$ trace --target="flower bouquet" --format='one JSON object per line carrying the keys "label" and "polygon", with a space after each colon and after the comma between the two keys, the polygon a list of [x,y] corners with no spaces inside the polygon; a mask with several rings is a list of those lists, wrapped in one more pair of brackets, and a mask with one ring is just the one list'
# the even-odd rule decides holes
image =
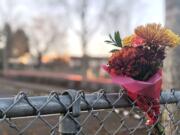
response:
{"label": "flower bouquet", "polygon": [[112,54],[108,61],[108,64],[103,66],[104,70],[108,72],[112,79],[112,82],[121,86],[122,86],[127,93],[130,99],[135,102],[140,109],[146,113],[147,118],[146,125],[151,125],[156,124],[157,130],[160,135],[164,134],[160,128],[157,121],[160,113],[160,106],[159,102],[162,82],[162,71],[163,61],[166,55],[165,51],[169,48],[174,47],[180,43],[180,37],[171,31],[171,30],[161,26],[160,24],[150,24],[139,26],[135,29],[133,34],[123,39],[121,39],[119,32],[114,32],[114,38],[109,34],[110,40],[104,41],[111,44],[119,48],[120,49],[115,49],[111,51]]}

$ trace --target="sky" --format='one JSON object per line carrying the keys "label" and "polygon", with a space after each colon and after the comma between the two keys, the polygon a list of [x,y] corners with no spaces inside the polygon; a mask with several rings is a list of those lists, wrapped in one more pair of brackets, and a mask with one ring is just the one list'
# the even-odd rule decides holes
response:
{"label": "sky", "polygon": [[[132,10],[130,25],[131,26],[127,29],[126,30],[125,28],[126,32],[122,33],[120,29],[120,32],[122,37],[124,37],[127,35],[132,33],[135,27],[136,27],[139,25],[143,25],[149,23],[154,23],[152,22],[161,23],[163,26],[165,23],[165,1],[163,0],[134,0],[134,6],[131,6]],[[102,56],[107,56],[109,51],[110,50],[113,48],[110,46],[105,44],[104,42],[108,37],[108,33],[105,34],[107,35],[100,35],[96,37],[97,38],[92,41],[92,45],[91,45],[89,45],[90,54],[98,56],[99,54],[100,51]],[[98,46],[93,45],[94,44],[96,44],[97,42]],[[96,50],[95,52],[92,50]]]}
{"label": "sky", "polygon": [[[2,26],[5,21],[11,21],[13,25],[13,29],[15,29],[19,27],[25,27],[30,24],[32,23],[32,21],[33,17],[46,14],[50,14],[55,17],[59,16],[60,18],[67,17],[67,12],[63,9],[64,3],[56,4],[57,0],[0,0],[0,18],[2,21],[0,22],[0,26]],[[125,26],[120,27],[121,36],[124,37],[124,36],[132,33],[134,28],[139,25],[154,22],[160,23],[164,25],[165,23],[165,1],[163,0],[129,0],[129,7],[122,7],[125,8],[131,8],[130,19],[128,28],[121,28]],[[99,57],[108,55],[109,50],[113,49],[112,48],[111,46],[105,44],[104,42],[108,37],[109,31],[110,33],[115,30],[113,29],[103,33],[100,31],[96,32],[88,45],[87,50],[88,54],[92,56],[99,56]],[[81,56],[82,54],[82,49],[77,35],[72,29],[68,30],[67,44],[66,50],[69,54],[77,56]],[[96,3],[96,0],[93,4],[93,8],[91,9],[92,13],[98,11],[100,2]],[[70,21],[75,22],[74,28],[78,28],[77,22],[78,22],[76,17],[71,16],[72,20]],[[59,53],[57,52],[62,53],[61,48],[63,47],[59,46],[55,46],[54,52]],[[69,3],[70,1],[72,8],[73,6],[73,0],[68,0]],[[117,30],[119,30],[118,28],[117,26]]]}

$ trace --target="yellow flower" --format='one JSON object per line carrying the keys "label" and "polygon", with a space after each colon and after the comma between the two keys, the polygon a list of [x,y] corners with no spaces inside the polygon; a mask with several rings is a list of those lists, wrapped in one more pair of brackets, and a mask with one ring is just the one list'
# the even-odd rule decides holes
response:
{"label": "yellow flower", "polygon": [[126,46],[130,46],[134,37],[134,35],[132,35],[125,37],[122,41],[123,47]]}
{"label": "yellow flower", "polygon": [[170,40],[170,46],[173,47],[178,46],[176,45],[180,44],[180,39],[179,35],[177,35],[169,29],[166,29],[165,33],[166,33]]}

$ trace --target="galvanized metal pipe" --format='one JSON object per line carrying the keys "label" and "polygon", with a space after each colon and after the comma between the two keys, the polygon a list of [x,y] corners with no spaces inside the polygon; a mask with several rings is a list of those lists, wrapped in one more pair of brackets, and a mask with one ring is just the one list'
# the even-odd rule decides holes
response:
{"label": "galvanized metal pipe", "polygon": [[[3,118],[6,114],[6,118],[18,117],[33,116],[37,115],[37,113],[39,113],[42,115],[51,114],[61,113],[65,113],[66,109],[63,107],[66,106],[66,107],[70,106],[72,101],[68,95],[60,95],[59,98],[63,105],[58,103],[58,101],[54,98],[50,99],[52,100],[45,106],[46,107],[40,108],[47,102],[48,96],[40,96],[30,97],[28,98],[31,103],[37,109],[42,108],[38,111],[38,112],[34,110],[33,107],[28,104],[26,100],[22,99],[16,104],[7,112],[4,114],[2,113],[14,103],[14,98],[0,98],[0,118]],[[92,94],[85,94],[85,98],[89,105],[93,105],[93,110],[113,108],[112,107],[107,101],[107,99],[112,103],[116,101],[118,99],[119,95],[118,93],[107,93],[105,98],[102,93],[94,93]],[[167,104],[176,103],[180,101],[180,91],[173,91],[175,92],[167,91],[163,91],[161,95],[160,103],[162,104],[169,103]],[[113,106],[119,108],[126,107],[130,107],[131,105],[129,101],[128,103],[127,97],[128,96],[124,95],[116,102],[117,103]],[[81,98],[80,107],[82,111],[86,111],[91,108],[86,104],[86,103],[82,97]]]}

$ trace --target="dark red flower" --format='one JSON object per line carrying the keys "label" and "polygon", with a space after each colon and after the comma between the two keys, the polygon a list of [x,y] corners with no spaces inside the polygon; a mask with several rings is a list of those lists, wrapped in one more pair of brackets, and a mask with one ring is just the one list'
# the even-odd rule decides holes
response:
{"label": "dark red flower", "polygon": [[165,57],[165,55],[164,48],[163,48],[159,46],[152,46],[154,45],[149,46],[143,45],[145,46],[131,47],[125,47],[120,50],[113,53],[108,62],[109,68],[109,70],[113,72],[117,75],[122,75],[126,76],[131,77],[137,80],[146,80],[154,74],[155,74],[162,64],[163,60]]}

